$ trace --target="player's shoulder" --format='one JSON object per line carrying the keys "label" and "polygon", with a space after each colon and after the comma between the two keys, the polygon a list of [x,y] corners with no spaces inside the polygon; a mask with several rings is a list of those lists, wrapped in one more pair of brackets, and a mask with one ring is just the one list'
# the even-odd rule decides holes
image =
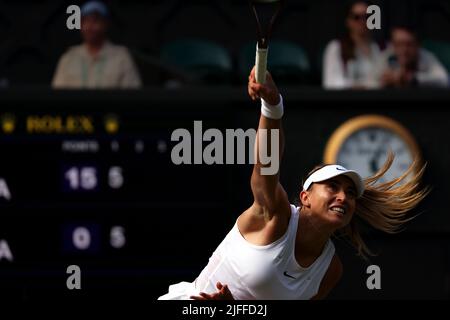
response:
{"label": "player's shoulder", "polygon": [[282,194],[279,198],[283,197],[281,200],[277,201],[277,205],[272,208],[261,205],[256,201],[241,215],[247,216],[252,219],[261,219],[268,223],[272,222],[277,221],[281,218],[286,221],[289,221],[292,213],[296,208],[295,206],[290,204],[286,196],[286,200]]}
{"label": "player's shoulder", "polygon": [[255,244],[264,245],[269,244],[277,240],[286,233],[287,230],[291,221],[290,214],[276,214],[274,215],[269,213],[266,208],[260,205],[255,202],[254,204],[240,215],[238,219],[238,225],[239,229],[244,236],[251,237],[253,238]]}

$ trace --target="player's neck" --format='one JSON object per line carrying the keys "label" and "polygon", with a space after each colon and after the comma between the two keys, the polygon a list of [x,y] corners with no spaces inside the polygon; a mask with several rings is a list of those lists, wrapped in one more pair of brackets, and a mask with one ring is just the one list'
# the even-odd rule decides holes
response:
{"label": "player's neck", "polygon": [[296,240],[296,252],[300,252],[301,256],[316,257],[320,256],[326,243],[331,236],[334,230],[328,230],[317,221],[314,221],[314,217],[303,210],[299,218],[298,230]]}

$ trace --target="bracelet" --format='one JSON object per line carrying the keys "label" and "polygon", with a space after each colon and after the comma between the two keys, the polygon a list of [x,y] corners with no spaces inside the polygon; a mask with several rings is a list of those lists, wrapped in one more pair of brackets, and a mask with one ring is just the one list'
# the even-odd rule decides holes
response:
{"label": "bracelet", "polygon": [[261,114],[267,118],[276,120],[281,119],[284,113],[283,99],[281,95],[280,96],[280,102],[276,105],[272,105],[268,103],[263,99],[261,99]]}

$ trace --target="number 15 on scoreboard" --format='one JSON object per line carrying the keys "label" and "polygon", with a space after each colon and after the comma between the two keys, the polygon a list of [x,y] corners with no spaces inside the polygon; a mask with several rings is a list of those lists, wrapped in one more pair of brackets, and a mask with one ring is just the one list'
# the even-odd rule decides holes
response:
{"label": "number 15 on scoreboard", "polygon": [[[69,192],[94,192],[99,190],[100,184],[100,179],[99,170],[96,166],[88,165],[83,166],[67,166],[63,168],[63,190]],[[108,187],[112,189],[121,189],[124,183],[124,179],[122,167],[118,166],[113,166],[108,169],[107,178]]]}

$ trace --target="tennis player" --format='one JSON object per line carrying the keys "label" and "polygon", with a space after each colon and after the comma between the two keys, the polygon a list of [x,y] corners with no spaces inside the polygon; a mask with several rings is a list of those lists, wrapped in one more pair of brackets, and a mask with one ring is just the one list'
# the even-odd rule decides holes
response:
{"label": "tennis player", "polygon": [[[263,165],[257,160],[251,178],[251,187],[254,198],[253,204],[239,216],[235,224],[211,256],[207,265],[194,282],[183,282],[169,287],[169,292],[158,299],[234,299],[238,300],[265,299],[324,299],[338,282],[343,272],[343,267],[330,237],[338,232],[347,237],[362,257],[372,254],[361,237],[355,215],[364,220],[376,229],[390,233],[397,232],[402,225],[411,219],[406,216],[427,194],[427,189],[418,189],[419,182],[424,170],[416,160],[400,178],[384,183],[376,183],[390,169],[393,159],[391,155],[381,170],[365,180],[356,172],[335,164],[320,166],[309,173],[301,188],[299,208],[290,203],[286,193],[279,181],[279,172],[274,175],[261,175]],[[265,84],[256,83],[254,68],[249,76],[248,93],[253,100],[261,98],[262,104],[259,129],[280,129],[280,159],[282,154],[284,140],[282,132],[283,100],[269,72]],[[298,139],[298,147],[302,149],[302,141],[309,138],[305,135]],[[257,138],[256,146],[260,149],[260,142]]]}

